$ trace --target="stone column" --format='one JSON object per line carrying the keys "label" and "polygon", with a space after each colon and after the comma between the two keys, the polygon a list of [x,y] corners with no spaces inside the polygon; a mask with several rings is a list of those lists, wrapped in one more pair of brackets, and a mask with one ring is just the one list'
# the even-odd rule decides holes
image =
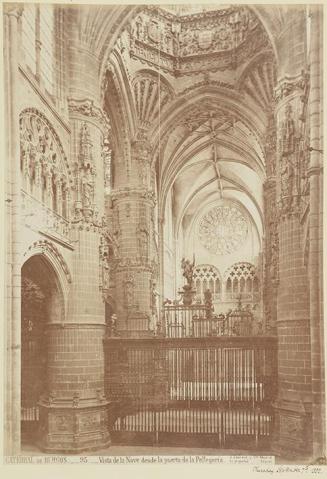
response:
{"label": "stone column", "polygon": [[73,241],[75,248],[72,267],[72,280],[65,322],[49,324],[47,333],[48,341],[48,390],[40,402],[41,408],[40,417],[41,427],[39,444],[46,452],[74,453],[107,447],[110,443],[108,428],[108,402],[104,393],[104,360],[103,341],[105,334],[105,319],[104,302],[101,289],[100,270],[102,263],[100,248],[104,224],[104,180],[102,150],[103,138],[109,128],[106,117],[99,105],[98,70],[97,58],[80,39],[76,32],[79,23],[75,17],[79,12],[73,8],[70,27],[72,38],[69,47],[70,67],[70,87],[68,104],[71,133],[71,161],[75,174],[75,188],[70,207]]}
{"label": "stone column", "polygon": [[310,128],[309,149],[310,154],[308,171],[310,199],[309,220],[309,258],[308,265],[310,296],[311,359],[312,377],[312,390],[313,440],[313,457],[317,458],[326,455],[325,420],[325,398],[324,387],[325,383],[324,370],[324,359],[323,274],[322,267],[323,261],[323,149],[322,107],[323,103],[322,90],[322,47],[323,43],[322,32],[322,7],[312,5],[310,9],[311,25],[311,32],[309,58],[310,74],[310,89],[308,103],[308,112]]}
{"label": "stone column", "polygon": [[302,179],[305,171],[304,137],[305,133],[304,125],[305,121],[304,110],[307,98],[308,77],[303,73],[292,78],[288,77],[280,81],[276,90],[277,153],[276,192],[278,203],[279,271],[279,278],[277,302],[278,368],[278,395],[275,405],[276,411],[275,450],[277,454],[302,458],[311,454],[312,434],[311,411],[311,373],[309,291],[308,278],[304,260],[304,233],[302,205],[304,198],[303,183]]}
{"label": "stone column", "polygon": [[112,195],[113,211],[113,235],[119,246],[119,257],[115,272],[117,313],[118,319],[117,328],[120,335],[132,337],[140,337],[154,334],[156,326],[153,322],[153,308],[152,287],[157,267],[156,253],[153,246],[153,230],[154,224],[153,220],[155,201],[155,194],[151,184],[151,150],[149,142],[143,138],[132,142],[132,149],[131,164],[136,174],[131,177],[127,186],[113,191]]}
{"label": "stone column", "polygon": [[4,444],[4,455],[14,455],[20,453],[20,411],[21,403],[20,399],[21,389],[20,367],[21,351],[21,269],[20,258],[21,254],[20,245],[21,197],[20,154],[19,144],[20,140],[19,129],[19,104],[18,67],[19,49],[18,45],[19,35],[18,22],[23,10],[21,6],[14,4],[5,4],[4,9],[4,37],[5,41],[4,48],[5,56],[4,60],[6,99],[5,103],[6,123],[6,138],[7,164],[5,193],[6,215],[6,283],[7,287],[6,302],[5,342],[6,346],[5,383],[5,414],[4,423],[6,434],[6,440]]}
{"label": "stone column", "polygon": [[264,288],[263,292],[264,308],[264,330],[270,334],[276,334],[277,306],[277,290],[279,278],[278,257],[279,247],[278,228],[276,210],[276,204],[277,200],[276,195],[276,127],[275,123],[274,112],[272,111],[270,117],[266,137],[265,153],[266,155],[266,166],[267,178],[264,185],[265,237],[264,247],[265,253],[264,278]]}

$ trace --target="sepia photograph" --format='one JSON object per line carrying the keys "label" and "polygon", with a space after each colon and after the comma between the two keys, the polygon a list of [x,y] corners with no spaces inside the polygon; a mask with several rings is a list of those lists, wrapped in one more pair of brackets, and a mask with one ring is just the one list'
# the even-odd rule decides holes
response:
{"label": "sepia photograph", "polygon": [[323,119],[323,4],[173,4],[2,3],[3,59],[4,266],[3,363],[4,416],[3,433],[4,457],[19,463],[29,458],[74,457],[82,463],[93,457],[109,465],[114,457],[173,458],[203,458],[269,457],[274,464],[326,465],[325,367],[323,283]]}

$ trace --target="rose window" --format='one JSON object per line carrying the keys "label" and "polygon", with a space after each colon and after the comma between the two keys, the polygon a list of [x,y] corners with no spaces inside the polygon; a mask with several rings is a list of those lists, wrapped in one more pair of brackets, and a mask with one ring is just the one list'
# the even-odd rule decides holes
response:
{"label": "rose window", "polygon": [[246,219],[239,209],[233,206],[219,206],[212,209],[204,215],[199,224],[199,238],[204,247],[212,254],[221,255],[230,254],[234,252],[242,246],[246,239],[248,231],[248,227]]}

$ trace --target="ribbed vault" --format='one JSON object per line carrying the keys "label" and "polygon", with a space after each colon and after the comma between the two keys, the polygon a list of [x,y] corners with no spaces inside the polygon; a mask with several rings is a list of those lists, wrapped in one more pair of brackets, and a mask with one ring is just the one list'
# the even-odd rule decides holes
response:
{"label": "ribbed vault", "polygon": [[[103,94],[106,109],[115,123],[116,115],[120,119],[115,128],[116,141],[121,163],[128,170],[130,150],[127,144],[129,136],[132,143],[140,135],[148,141],[155,170],[158,193],[158,214],[161,219],[171,214],[175,241],[180,234],[185,235],[187,228],[206,205],[224,200],[233,202],[245,209],[260,242],[264,232],[263,219],[263,183],[266,177],[266,166],[264,144],[271,113],[278,58],[276,50],[275,38],[283,27],[283,8],[275,8],[266,15],[264,7],[241,7],[234,6],[201,12],[184,10],[177,15],[176,9],[162,9],[151,6],[137,7],[117,7],[88,19],[89,32],[98,23],[97,33],[94,37],[94,47],[100,51],[100,75],[108,74],[111,81],[104,85]],[[116,41],[110,44],[101,25],[105,22]],[[117,22],[124,11],[126,19]],[[230,33],[224,36],[224,30]]]}

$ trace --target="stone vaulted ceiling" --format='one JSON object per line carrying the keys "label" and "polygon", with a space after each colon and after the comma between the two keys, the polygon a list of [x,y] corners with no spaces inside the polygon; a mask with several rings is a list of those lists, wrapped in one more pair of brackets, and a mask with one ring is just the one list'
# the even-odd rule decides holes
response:
{"label": "stone vaulted ceiling", "polygon": [[[164,212],[167,193],[172,191],[176,231],[182,225],[185,215],[195,215],[201,206],[216,199],[229,198],[246,206],[261,236],[262,232],[262,186],[265,176],[265,160],[263,146],[271,108],[271,103],[276,80],[276,55],[274,40],[283,23],[283,8],[272,7],[269,13],[262,7],[254,8],[234,5],[215,8],[176,6],[162,8],[150,5],[138,7],[113,7],[106,13],[107,19],[111,16],[106,28],[100,27],[93,41],[99,46],[103,97],[112,121],[115,143],[120,150],[119,156],[128,155],[127,138],[136,138],[140,131],[151,143],[153,159],[156,164],[160,214]],[[99,12],[92,18],[90,9],[86,18],[89,32],[104,21]],[[116,40],[110,49],[105,37],[109,29]]]}

